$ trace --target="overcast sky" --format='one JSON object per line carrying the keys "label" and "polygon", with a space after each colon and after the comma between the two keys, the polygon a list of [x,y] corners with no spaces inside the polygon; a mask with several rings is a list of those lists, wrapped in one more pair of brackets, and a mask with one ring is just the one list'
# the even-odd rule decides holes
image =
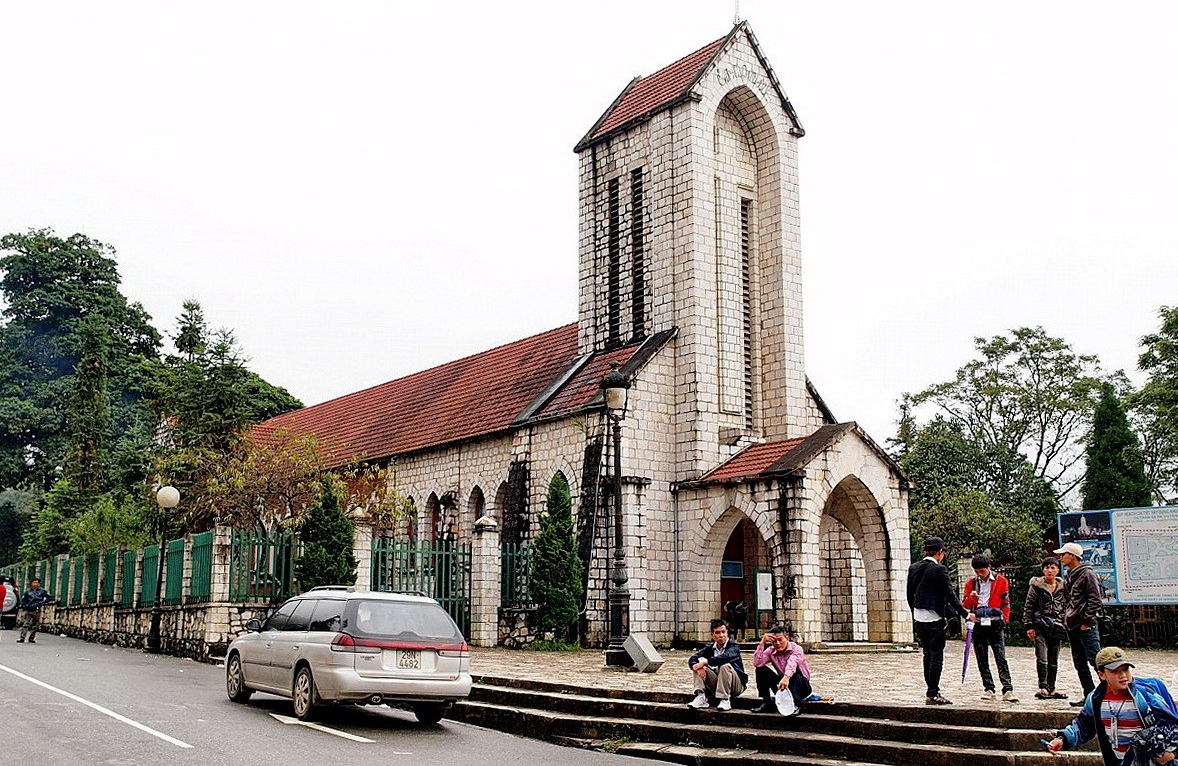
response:
{"label": "overcast sky", "polygon": [[[49,226],[64,235],[79,231],[117,247],[125,295],[142,302],[161,329],[170,330],[185,298],[199,299],[211,324],[233,328],[255,371],[312,404],[572,321],[576,319],[576,162],[572,147],[634,75],[650,73],[730,31],[733,0],[598,0],[594,2],[283,2],[26,2],[1,5],[0,233]],[[859,420],[880,442],[892,434],[898,396],[947,378],[972,355],[972,338],[1036,324],[1133,375],[1139,337],[1155,328],[1159,306],[1178,304],[1178,176],[1174,33],[1178,8],[1169,2],[800,2],[745,0],[740,5],[807,130],[800,147],[807,371],[840,420]]]}

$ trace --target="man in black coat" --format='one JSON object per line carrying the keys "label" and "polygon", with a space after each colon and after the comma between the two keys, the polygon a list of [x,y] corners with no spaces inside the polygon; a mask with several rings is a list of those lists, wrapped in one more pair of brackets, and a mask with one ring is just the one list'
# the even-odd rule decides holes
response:
{"label": "man in black coat", "polygon": [[915,620],[916,633],[922,647],[924,676],[926,684],[926,705],[944,705],[952,703],[940,694],[939,684],[943,666],[943,657],[946,640],[946,620],[952,612],[971,621],[974,617],[963,607],[950,581],[947,568],[942,563],[945,557],[944,542],[940,537],[928,537],[924,543],[924,558],[909,567],[907,585],[907,599]]}

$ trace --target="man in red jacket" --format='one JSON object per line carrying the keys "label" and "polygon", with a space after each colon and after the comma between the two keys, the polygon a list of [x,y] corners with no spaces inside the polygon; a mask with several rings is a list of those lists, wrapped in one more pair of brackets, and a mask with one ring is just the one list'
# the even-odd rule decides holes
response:
{"label": "man in red jacket", "polygon": [[962,605],[976,616],[973,639],[977,664],[984,686],[983,700],[994,700],[996,695],[994,683],[989,664],[989,653],[992,648],[1002,687],[1002,699],[1006,702],[1017,702],[1018,698],[1013,691],[1011,676],[1005,653],[1004,630],[1010,619],[1010,598],[1009,583],[1004,576],[993,571],[988,556],[978,555],[972,559],[971,564],[976,576],[967,581]]}

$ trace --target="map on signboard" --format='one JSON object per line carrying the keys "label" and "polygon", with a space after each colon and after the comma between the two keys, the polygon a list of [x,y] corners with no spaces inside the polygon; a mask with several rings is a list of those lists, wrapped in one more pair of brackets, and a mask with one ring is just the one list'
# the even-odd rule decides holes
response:
{"label": "map on signboard", "polygon": [[1178,603],[1178,507],[1167,507],[1118,510],[1113,513],[1113,544],[1117,565],[1116,584],[1120,601],[1126,603]]}

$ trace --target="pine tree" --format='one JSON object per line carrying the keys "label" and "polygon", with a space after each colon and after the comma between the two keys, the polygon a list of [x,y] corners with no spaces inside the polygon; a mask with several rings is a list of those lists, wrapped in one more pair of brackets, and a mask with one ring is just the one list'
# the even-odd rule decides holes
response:
{"label": "pine tree", "polygon": [[302,545],[302,552],[296,564],[296,576],[302,589],[307,590],[320,585],[351,585],[355,584],[358,562],[353,553],[354,539],[354,526],[340,505],[339,498],[332,476],[324,477],[320,499],[310,510],[300,525],[300,538]]}
{"label": "pine tree", "polygon": [[1147,478],[1139,441],[1129,424],[1123,404],[1111,385],[1106,383],[1102,388],[1102,394],[1095,412],[1092,432],[1087,445],[1087,466],[1083,486],[1083,508],[1091,510],[1148,506],[1151,500],[1151,483]]}
{"label": "pine tree", "polygon": [[67,432],[69,443],[64,475],[82,495],[95,496],[106,489],[107,479],[104,468],[111,427],[107,388],[108,328],[98,315],[89,315],[83,320],[80,332],[81,354],[73,379],[73,389],[67,411]]}
{"label": "pine tree", "polygon": [[549,484],[547,499],[547,511],[540,519],[540,531],[531,549],[531,571],[529,581],[530,596],[536,604],[537,627],[542,631],[553,631],[558,641],[567,637],[580,612],[583,595],[581,580],[581,565],[576,549],[570,488],[564,476],[558,473]]}

